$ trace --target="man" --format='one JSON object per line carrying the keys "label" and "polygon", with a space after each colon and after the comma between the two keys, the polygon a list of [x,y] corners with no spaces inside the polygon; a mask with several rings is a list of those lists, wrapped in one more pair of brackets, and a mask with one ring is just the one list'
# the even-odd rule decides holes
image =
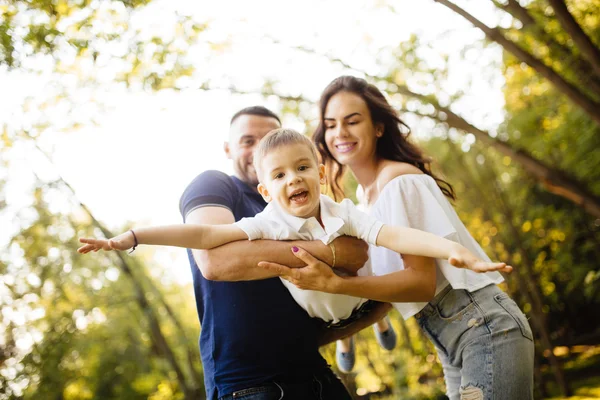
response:
{"label": "man", "polygon": [[[317,351],[319,345],[353,333],[380,318],[388,309],[380,306],[378,312],[353,324],[345,332],[325,332],[322,328],[322,321],[310,318],[296,303],[276,275],[256,266],[261,261],[270,261],[295,267],[302,267],[301,261],[292,254],[291,246],[300,245],[319,259],[331,265],[333,258],[332,250],[319,241],[308,242],[240,241],[207,251],[187,250],[193,275],[198,314],[202,327],[200,345],[208,399],[268,399],[272,398],[293,399],[350,399],[349,394]],[[180,209],[185,223],[201,224],[228,224],[262,211],[266,204],[256,189],[258,181],[252,162],[254,148],[268,132],[281,126],[279,117],[264,107],[249,107],[235,114],[230,123],[229,142],[225,143],[225,152],[234,164],[234,177],[215,171],[207,171],[195,178],[182,195]],[[367,258],[366,245],[357,239],[343,237],[336,240],[336,265],[349,267],[363,264]]]}

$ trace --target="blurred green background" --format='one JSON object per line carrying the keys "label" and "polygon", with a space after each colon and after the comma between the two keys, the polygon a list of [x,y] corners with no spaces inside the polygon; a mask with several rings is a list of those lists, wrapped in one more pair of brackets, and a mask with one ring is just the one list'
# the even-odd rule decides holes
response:
{"label": "blurred green background", "polygon": [[[517,268],[502,287],[515,298],[529,318],[536,337],[536,399],[600,399],[600,117],[600,4],[594,0],[420,1],[382,0],[350,5],[341,1],[309,2],[224,2],[217,6],[203,2],[132,0],[0,0],[0,341],[0,399],[204,399],[202,370],[197,345],[199,330],[185,252],[146,248],[133,254],[76,254],[78,236],[114,234],[137,224],[179,222],[176,200],[188,181],[206,168],[228,169],[220,149],[231,113],[245,106],[263,103],[282,115],[284,124],[311,133],[316,125],[315,100],[328,81],[342,73],[362,76],[382,89],[412,128],[414,138],[436,161],[435,168],[455,186],[458,196],[455,206],[469,230],[492,258],[509,262]],[[357,399],[444,399],[444,382],[434,350],[412,319],[404,322],[395,311],[390,315],[400,337],[394,352],[381,351],[370,328],[358,334],[358,357],[355,371],[342,377]],[[334,345],[321,350],[334,365]],[[349,197],[356,184],[348,177]]]}

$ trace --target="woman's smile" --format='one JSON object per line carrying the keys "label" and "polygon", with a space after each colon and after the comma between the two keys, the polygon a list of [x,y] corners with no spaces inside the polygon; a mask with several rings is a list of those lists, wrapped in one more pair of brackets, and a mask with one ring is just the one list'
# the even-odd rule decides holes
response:
{"label": "woman's smile", "polygon": [[340,153],[344,154],[345,153],[351,152],[356,147],[357,143],[355,142],[343,142],[345,143],[340,143],[335,145],[336,150]]}

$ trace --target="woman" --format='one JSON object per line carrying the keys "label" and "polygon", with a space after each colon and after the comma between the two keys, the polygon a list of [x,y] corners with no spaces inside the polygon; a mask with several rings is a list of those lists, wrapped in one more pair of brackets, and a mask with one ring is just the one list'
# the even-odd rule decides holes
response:
{"label": "woman", "polygon": [[[279,268],[281,276],[303,288],[357,296],[393,303],[405,319],[415,316],[419,324],[435,346],[443,367],[449,399],[532,399],[534,350],[532,333],[526,318],[515,303],[495,285],[504,280],[499,273],[476,274],[471,271],[454,268],[445,261],[413,256],[401,256],[386,249],[371,247],[370,254],[374,276],[341,278],[321,266],[305,252],[299,252],[312,267],[305,271]],[[360,200],[370,212],[384,223],[421,229],[459,242],[484,259],[489,259],[467,231],[446,198],[455,199],[452,186],[431,172],[429,159],[425,158],[419,148],[407,141],[409,130],[377,88],[356,77],[344,76],[333,80],[322,94],[320,102],[320,123],[313,137],[326,165],[332,190],[338,200],[344,195],[339,181],[346,168],[350,168],[359,184]]]}

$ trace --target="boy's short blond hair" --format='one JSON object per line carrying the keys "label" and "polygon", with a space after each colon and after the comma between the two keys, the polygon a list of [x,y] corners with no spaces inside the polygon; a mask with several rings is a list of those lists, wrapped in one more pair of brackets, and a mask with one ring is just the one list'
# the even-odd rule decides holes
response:
{"label": "boy's short blond hair", "polygon": [[253,164],[257,173],[258,180],[262,182],[262,161],[266,155],[280,147],[295,144],[302,144],[307,146],[310,150],[312,155],[317,163],[318,164],[319,160],[315,146],[308,137],[292,129],[280,128],[271,131],[261,140],[254,154]]}

